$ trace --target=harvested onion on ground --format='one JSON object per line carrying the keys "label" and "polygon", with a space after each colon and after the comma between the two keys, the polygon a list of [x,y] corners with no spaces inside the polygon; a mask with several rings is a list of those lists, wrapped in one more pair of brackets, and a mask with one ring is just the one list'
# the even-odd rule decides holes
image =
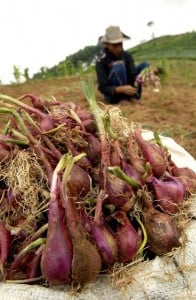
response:
{"label": "harvested onion on ground", "polygon": [[[172,162],[168,151],[160,142],[157,132],[153,141],[145,141],[141,134],[142,128],[136,125],[130,126],[118,108],[98,106],[92,81],[86,82],[82,81],[81,86],[89,105],[89,111],[83,109],[74,102],[64,103],[57,100],[48,101],[31,94],[24,95],[17,99],[4,95],[0,95],[1,102],[0,113],[9,115],[9,120],[0,136],[0,200],[0,277],[2,281],[29,283],[36,283],[52,285],[83,285],[94,280],[98,274],[110,274],[117,264],[122,264],[149,259],[157,255],[166,255],[183,245],[183,229],[188,217],[187,210],[190,195],[196,190],[196,173],[188,168],[179,168]],[[33,105],[27,105],[21,101],[29,97]]]}

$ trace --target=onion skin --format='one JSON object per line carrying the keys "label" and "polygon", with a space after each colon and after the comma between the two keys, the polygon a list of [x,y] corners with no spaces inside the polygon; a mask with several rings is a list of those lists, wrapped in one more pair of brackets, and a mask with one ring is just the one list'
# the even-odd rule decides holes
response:
{"label": "onion skin", "polygon": [[92,225],[91,234],[93,237],[97,246],[100,251],[100,254],[102,259],[102,263],[105,265],[109,265],[113,264],[116,260],[117,252],[118,248],[117,247],[117,241],[113,234],[112,233],[106,226],[107,225],[101,225],[99,226],[94,223]]}
{"label": "onion skin", "polygon": [[[75,208],[75,203],[70,200],[70,198],[68,198],[64,201],[67,220],[68,225],[73,247],[73,255],[71,267],[71,273],[72,281],[77,284],[85,285],[87,283],[92,282],[99,273],[101,269],[101,258],[97,248],[95,244],[90,240],[87,232],[81,221],[79,221],[78,217],[78,213]],[[65,193],[64,196],[65,198]]]}
{"label": "onion skin", "polygon": [[89,239],[88,234],[80,222],[78,222],[78,213],[76,209],[75,202],[71,200],[74,198],[67,195],[71,195],[67,183],[67,177],[63,177],[61,190],[63,197],[62,202],[65,209],[67,225],[68,225],[73,247],[73,255],[71,268],[72,272],[72,278],[74,283],[79,283],[83,285],[94,280],[99,273],[101,269],[101,258],[98,251],[96,247]]}
{"label": "onion skin", "polygon": [[86,131],[90,133],[95,134],[97,130],[96,122],[92,119],[85,119],[87,120],[83,120],[83,123],[82,121],[84,128],[85,126]]}
{"label": "onion skin", "polygon": [[56,101],[50,101],[44,100],[34,95],[30,94],[26,94],[22,96],[18,99],[22,100],[26,98],[30,98],[32,103],[33,107],[40,110],[45,110],[45,108],[50,106],[52,105],[56,105],[60,103]]}
{"label": "onion skin", "polygon": [[89,158],[93,165],[93,166],[97,166],[99,163],[101,159],[101,145],[99,141],[95,136],[91,135],[87,135],[86,138],[88,145],[87,149],[85,149],[86,154],[87,152],[87,157]]}
{"label": "onion skin", "polygon": [[170,175],[168,175],[162,180],[160,180],[154,177],[153,176],[152,184],[156,194],[156,198],[155,203],[159,206],[160,206],[163,211],[170,214],[174,214],[177,213],[182,205],[184,198],[184,194],[185,192],[183,184],[176,178]]}
{"label": "onion skin", "polygon": [[[24,246],[26,244],[25,240],[29,239],[28,240],[28,244],[29,243],[31,242],[31,238],[29,238],[29,236],[31,233],[32,232],[36,232],[37,229],[36,225],[36,221],[31,219],[29,220],[23,217],[20,217],[20,218],[16,220],[12,226],[11,230],[11,234],[16,236],[15,237],[15,238],[20,241],[24,241],[25,242]],[[29,230],[30,229],[32,230]]]}
{"label": "onion skin", "polygon": [[22,200],[20,196],[19,195],[15,196],[12,189],[10,188],[8,188],[6,193],[6,197],[8,202],[10,206],[10,207],[17,208],[20,204]]}
{"label": "onion skin", "polygon": [[141,129],[137,129],[135,132],[135,137],[138,144],[142,151],[143,155],[146,160],[146,162],[149,162],[151,166],[153,175],[158,178],[164,174],[166,170],[166,160],[165,155],[161,147],[158,146],[158,145],[151,142],[143,139],[141,133]]}
{"label": "onion skin", "polygon": [[127,175],[133,178],[141,185],[143,184],[142,177],[140,173],[135,170],[135,169],[132,165],[127,163],[124,160],[122,163],[122,169],[125,173]]}
{"label": "onion skin", "polygon": [[78,116],[82,121],[92,119],[93,121],[93,117],[92,113],[85,110],[80,107],[80,105],[73,103],[72,103],[70,108],[74,110]]}
{"label": "onion skin", "polygon": [[[78,165],[85,170],[89,170],[90,169],[91,171],[92,167],[92,164],[90,160],[87,156],[85,156],[81,158],[77,163],[77,165]],[[71,152],[73,156],[76,156],[80,154],[81,153],[81,149],[79,150],[75,147],[73,143],[70,142],[70,136],[68,137],[66,137],[67,147]]]}
{"label": "onion skin", "polygon": [[11,264],[7,275],[6,278],[6,279],[11,280],[17,277],[17,278],[22,276],[23,277],[25,276],[26,279],[27,275],[26,273],[28,264],[31,262],[34,256],[34,253],[32,252],[28,252],[30,253],[25,254],[25,256],[20,258],[20,259],[17,258],[18,254],[17,254],[15,259],[14,257],[14,261]]}
{"label": "onion skin", "polygon": [[[105,203],[109,203],[115,205],[116,208],[121,208],[121,209],[125,208],[125,211],[128,206],[128,202],[130,202],[130,204],[132,204],[131,197],[133,196],[133,192],[130,186],[122,180],[110,174],[107,178],[106,181],[106,194],[108,194],[108,199],[106,199]],[[110,180],[109,178],[110,176]]]}
{"label": "onion skin", "polygon": [[7,259],[9,251],[9,249],[11,241],[11,236],[10,231],[6,229],[6,227],[4,223],[0,222],[0,242],[1,240],[0,249],[0,261],[3,263],[5,263]]}
{"label": "onion skin", "polygon": [[143,214],[144,218],[144,224],[147,234],[148,239],[147,244],[149,247],[148,249],[153,253],[160,256],[169,253],[174,248],[181,246],[180,239],[180,233],[177,227],[172,218],[168,214],[160,212],[153,208],[150,208]]}
{"label": "onion skin", "polygon": [[54,122],[51,117],[47,114],[44,115],[46,116],[39,121],[40,126],[43,131],[48,131],[54,128],[55,127]]}
{"label": "onion skin", "polygon": [[111,229],[105,223],[105,222],[104,218],[99,218],[99,224],[97,224],[94,220],[87,216],[85,212],[81,210],[80,212],[81,214],[82,223],[83,225],[90,234],[99,251],[102,261],[103,265],[109,265],[113,264],[116,260],[117,256],[117,250],[118,252],[117,245],[117,241]]}
{"label": "onion skin", "polygon": [[9,230],[7,230],[4,223],[0,222],[0,269],[1,273],[3,276],[4,278],[4,271],[3,267],[8,257],[10,251],[11,243],[11,234]]}
{"label": "onion skin", "polygon": [[63,222],[59,220],[58,222],[54,222],[52,227],[50,229],[44,250],[42,255],[41,262],[41,267],[42,273],[44,277],[49,283],[53,285],[57,285],[66,284],[71,282],[71,270],[72,254],[73,256],[72,249],[72,243],[68,231],[65,226]]}
{"label": "onion skin", "polygon": [[118,219],[119,225],[116,234],[117,243],[118,247],[118,262],[128,262],[132,260],[136,254],[142,241],[141,242],[141,237],[140,237],[128,218],[124,212],[116,212],[118,213],[114,216]]}
{"label": "onion skin", "polygon": [[37,109],[42,110],[44,109],[43,100],[38,97],[31,94],[27,94],[23,95],[21,98],[20,96],[20,100],[22,100],[28,97],[29,99],[30,97],[33,107]]}
{"label": "onion skin", "polygon": [[71,238],[68,229],[67,225],[65,222],[64,208],[60,204],[62,200],[60,198],[60,193],[57,176],[56,175],[55,179],[53,174],[53,178],[50,195],[49,210],[48,223],[49,225],[48,230],[48,234],[45,247],[42,254],[41,263],[41,270],[44,277],[49,283],[53,285],[57,285],[66,284],[71,282],[72,261],[73,255],[73,251]]}
{"label": "onion skin", "polygon": [[110,160],[111,166],[120,166],[121,162],[121,158],[118,151],[117,152],[117,148],[116,150],[114,146],[112,148],[111,146],[110,155]]}
{"label": "onion skin", "polygon": [[145,172],[145,159],[143,157],[139,156],[136,150],[135,140],[133,136],[129,134],[128,141],[129,156],[132,167],[133,166],[135,171],[137,171],[140,175],[141,177]]}
{"label": "onion skin", "polygon": [[182,183],[184,187],[187,192],[194,192],[196,188],[196,173],[191,169],[187,167],[182,167],[180,168],[176,166],[174,166],[171,171],[173,175],[173,176],[177,177],[178,180]]}
{"label": "onion skin", "polygon": [[74,282],[79,283],[82,285],[94,281],[94,280],[99,273],[101,269],[101,259],[97,249],[95,245],[86,238],[86,235],[79,231],[77,235],[72,236],[73,248],[72,272],[72,277]]}
{"label": "onion skin", "polygon": [[58,285],[70,283],[71,279],[71,265],[73,252],[72,251],[72,244],[69,233],[67,229],[65,224],[61,218],[59,221],[55,220],[52,225],[50,225],[49,231],[45,247],[42,254],[41,263],[41,267],[42,273],[44,277],[50,284],[54,285]]}
{"label": "onion skin", "polygon": [[11,147],[6,144],[5,144],[2,142],[0,142],[0,162],[1,162],[5,163],[10,161],[12,156],[12,154]]}
{"label": "onion skin", "polygon": [[120,208],[121,209],[125,208],[126,211],[129,206],[129,201],[131,206],[133,201],[131,199],[133,195],[133,192],[131,186],[126,183],[122,180],[112,174],[108,173],[106,177],[104,173],[104,168],[100,167],[99,170],[99,186],[100,190],[104,190],[105,192],[108,196],[106,200],[104,200],[104,203],[109,204],[113,204],[116,208]]}
{"label": "onion skin", "polygon": [[83,197],[90,191],[91,187],[91,179],[89,175],[83,168],[76,164],[75,163],[70,173],[69,177],[67,181],[68,189],[71,197]]}
{"label": "onion skin", "polygon": [[43,250],[45,246],[46,245],[41,245],[35,252],[33,259],[30,261],[27,267],[27,272],[26,270],[27,278],[35,278],[39,276],[40,276],[41,272],[40,267],[41,258]]}

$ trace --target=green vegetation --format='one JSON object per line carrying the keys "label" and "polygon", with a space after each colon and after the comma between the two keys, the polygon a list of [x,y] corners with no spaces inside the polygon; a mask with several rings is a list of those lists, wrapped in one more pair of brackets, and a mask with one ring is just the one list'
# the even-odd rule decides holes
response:
{"label": "green vegetation", "polygon": [[95,60],[100,51],[100,45],[96,45],[98,46],[89,46],[85,47],[83,50],[80,50],[74,54],[67,56],[65,60],[60,62],[56,65],[51,68],[45,68],[43,73],[42,69],[41,72],[34,74],[33,79],[38,79],[58,77],[64,77],[83,74],[90,73],[94,70],[94,66]]}
{"label": "green vegetation", "polygon": [[129,50],[132,54],[136,60],[147,59],[158,59],[162,58],[173,59],[196,59],[196,32],[194,31],[190,33],[186,33],[178,35],[171,35],[155,38],[147,42],[141,44],[134,47]]}
{"label": "green vegetation", "polygon": [[[155,62],[158,67],[163,80],[167,79],[167,74],[169,70],[169,65],[168,60],[175,59],[192,60],[196,60],[196,32],[194,31],[190,33],[186,33],[178,35],[173,35],[163,36],[158,38],[154,38],[149,41],[140,44],[128,50],[133,56],[136,62],[140,62],[143,60],[147,60],[151,62]],[[71,55],[67,56],[64,60],[60,62],[56,65],[51,68],[41,67],[39,72],[35,74],[32,79],[47,79],[57,77],[64,77],[76,75],[88,74],[94,72],[95,61],[100,52],[101,48],[100,44],[95,46],[88,46],[81,50]],[[183,71],[188,73],[188,68]]]}

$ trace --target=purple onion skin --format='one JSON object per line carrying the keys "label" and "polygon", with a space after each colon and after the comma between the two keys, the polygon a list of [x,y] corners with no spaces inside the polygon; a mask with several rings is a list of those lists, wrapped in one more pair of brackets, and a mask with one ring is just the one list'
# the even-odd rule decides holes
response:
{"label": "purple onion skin", "polygon": [[62,220],[55,220],[50,228],[47,239],[45,247],[42,254],[41,263],[41,267],[42,273],[44,277],[50,284],[54,285],[58,285],[70,283],[71,279],[72,263],[73,252],[72,247],[72,242],[64,221]]}
{"label": "purple onion skin", "polygon": [[44,109],[44,105],[42,100],[39,98],[32,95],[31,96],[31,100],[34,107],[38,109],[43,110]]}
{"label": "purple onion skin", "polygon": [[98,226],[96,223],[92,223],[91,226],[91,234],[100,253],[102,260],[103,265],[110,265],[114,263],[116,260],[118,247],[117,249],[117,241],[113,234],[106,225],[102,225]]}
{"label": "purple onion skin", "polygon": [[133,201],[131,200],[133,195],[133,192],[131,186],[126,183],[122,180],[115,176],[111,174],[107,173],[107,178],[104,174],[104,168],[100,165],[99,171],[98,182],[100,190],[104,190],[105,192],[108,196],[104,201],[104,203],[108,204],[112,204],[117,208],[119,208],[126,211],[132,206]]}
{"label": "purple onion skin", "polygon": [[99,253],[94,243],[92,243],[89,237],[88,233],[81,222],[79,222],[78,216],[78,212],[76,209],[76,205],[74,201],[73,202],[73,197],[70,197],[71,192],[68,191],[67,181],[62,181],[62,193],[63,197],[62,202],[65,209],[67,225],[68,225],[73,247],[73,255],[71,267],[72,271],[72,279],[74,283],[79,283],[83,285],[94,280],[99,273],[101,269],[101,258]]}
{"label": "purple onion skin", "polygon": [[114,150],[116,149],[111,149],[110,158],[111,166],[120,166],[121,162],[121,160],[117,151]]}
{"label": "purple onion skin", "polygon": [[106,180],[106,185],[105,190],[107,195],[108,193],[108,198],[107,198],[105,203],[109,203],[115,205],[116,208],[119,208],[126,211],[129,206],[128,204],[133,195],[133,192],[130,186],[122,180],[110,174],[108,174]]}
{"label": "purple onion skin", "polygon": [[50,116],[46,114],[45,115],[39,122],[40,126],[43,131],[48,131],[54,128],[55,126],[54,122]]}
{"label": "purple onion skin", "polygon": [[32,251],[33,252],[26,253],[24,257],[20,258],[19,259],[16,254],[16,258],[12,262],[9,269],[7,276],[6,274],[6,279],[12,279],[17,278],[21,276],[26,278],[27,267],[30,262],[33,258],[34,256],[34,252]]}
{"label": "purple onion skin", "polygon": [[[92,164],[90,160],[87,156],[86,156],[82,158],[77,162],[77,166],[78,165],[85,170],[91,170],[92,168]],[[71,144],[69,145],[68,146],[68,147],[73,155],[73,156],[77,156],[78,155],[82,152],[84,151],[82,150],[75,149],[77,148],[72,144]]]}
{"label": "purple onion skin", "polygon": [[10,188],[8,188],[6,195],[7,200],[10,206],[14,208],[18,207],[20,203],[21,200],[19,196],[17,194],[17,197],[15,196],[12,189]]}
{"label": "purple onion skin", "polygon": [[153,176],[152,184],[155,191],[156,197],[155,203],[165,212],[170,214],[174,214],[177,213],[182,205],[184,197],[185,190],[183,184],[176,178],[170,175],[166,175],[164,180],[160,180],[154,177]]}
{"label": "purple onion skin", "polygon": [[32,103],[33,107],[40,110],[45,110],[45,106],[46,107],[56,104],[55,105],[59,103],[56,101],[51,102],[47,101],[44,100],[38,97],[31,94],[26,94],[22,96],[18,99],[22,99],[21,100],[26,98],[30,98]]}
{"label": "purple onion skin", "polygon": [[87,149],[85,149],[86,154],[87,152],[87,157],[89,158],[93,165],[93,166],[97,166],[99,163],[101,159],[101,145],[97,137],[93,136],[94,135],[89,135],[85,137],[88,143],[88,145]]}
{"label": "purple onion skin", "polygon": [[33,259],[28,263],[27,270],[26,269],[27,278],[35,278],[39,276],[41,276],[41,270],[40,265],[42,253],[45,246],[46,245],[41,245],[37,250],[34,255]]}
{"label": "purple onion skin", "polygon": [[112,231],[105,222],[104,218],[102,216],[100,219],[99,225],[92,219],[88,216],[87,215],[84,210],[80,209],[80,217],[81,223],[87,231],[88,231],[96,245],[99,252],[102,260],[102,264],[106,266],[109,265],[113,264],[116,260],[118,248],[117,250],[117,241]]}
{"label": "purple onion skin", "polygon": [[119,222],[119,224],[117,229],[116,236],[118,248],[118,261],[121,262],[128,262],[132,260],[136,254],[139,247],[141,243],[141,237],[140,237],[128,218],[124,212],[118,212],[116,216]]}
{"label": "purple onion skin", "polygon": [[135,143],[136,143],[134,138],[131,134],[128,138],[128,144],[129,154],[130,162],[131,164],[134,168],[140,175],[141,177],[145,172],[145,159],[142,157],[138,155],[136,145],[135,147]]}
{"label": "purple onion skin", "polygon": [[[36,223],[36,221],[28,221],[28,223],[24,217],[21,217],[15,221],[13,225],[13,226],[17,228],[17,227],[20,228],[20,229],[15,236],[15,240],[16,239],[22,242],[23,241],[27,240],[28,237],[30,233],[29,234],[29,229],[30,227],[32,232],[36,232],[37,228]],[[27,242],[23,243],[24,248],[26,244],[27,243],[28,245],[29,241],[29,239],[28,242]]]}
{"label": "purple onion skin", "polygon": [[99,273],[101,269],[101,257],[95,244],[90,240],[89,235],[85,227],[82,223],[78,218],[78,213],[75,207],[75,203],[68,198],[65,202],[65,209],[67,217],[67,223],[69,227],[71,237],[73,246],[72,272],[72,278],[73,282],[79,284],[83,286],[87,283],[92,282]]}
{"label": "purple onion skin", "polygon": [[127,175],[133,178],[134,179],[141,185],[143,184],[143,182],[141,174],[135,170],[135,169],[132,165],[127,163],[124,161],[120,164],[122,164],[122,169],[126,175]]}
{"label": "purple onion skin", "polygon": [[165,155],[161,147],[149,141],[145,141],[142,137],[141,133],[141,129],[137,129],[135,132],[135,137],[138,144],[142,151],[144,157],[146,161],[150,163],[152,170],[152,172],[154,176],[159,178],[160,177],[165,173],[166,169],[166,160]]}
{"label": "purple onion skin", "polygon": [[34,108],[41,110],[45,109],[44,108],[43,100],[42,100],[38,97],[31,94],[26,94],[21,97],[20,98],[21,100],[28,97],[31,99],[32,104]]}
{"label": "purple onion skin", "polygon": [[93,120],[93,116],[92,113],[89,112],[83,109],[78,105],[76,105],[74,110],[75,110],[75,111],[79,118],[83,121],[91,119]]}
{"label": "purple onion skin", "polygon": [[[94,119],[93,120],[93,115],[89,112],[88,112],[80,107],[79,105],[72,102],[68,102],[70,103],[61,103],[60,108],[68,109],[68,110],[70,109],[74,111],[78,117],[82,122],[82,127],[84,127],[87,132],[94,134],[96,133],[97,129],[96,123]],[[76,123],[74,120],[73,128],[74,126],[75,128]],[[73,119],[72,120],[73,122]]]}
{"label": "purple onion skin", "polygon": [[172,173],[175,178],[176,176],[178,180],[182,183],[184,187],[187,192],[194,192],[196,188],[196,173],[191,169],[187,167],[182,167],[180,168],[176,166],[174,166],[171,170]]}
{"label": "purple onion skin", "polygon": [[48,221],[49,225],[48,230],[48,234],[45,247],[42,254],[41,263],[41,269],[43,277],[52,285],[58,285],[70,283],[71,281],[72,264],[73,252],[72,242],[65,219],[64,210],[60,204],[62,200],[60,198],[60,192],[58,184],[55,188],[56,189],[52,189],[51,196],[49,204],[49,212]]}
{"label": "purple onion skin", "polygon": [[92,134],[95,134],[97,130],[96,122],[94,120],[90,119],[87,119],[82,121],[84,128],[85,126],[86,131]]}
{"label": "purple onion skin", "polygon": [[6,163],[7,162],[11,160],[12,154],[11,147],[7,145],[2,142],[0,142],[0,162]]}
{"label": "purple onion skin", "polygon": [[82,168],[79,165],[75,164],[74,164],[67,182],[69,193],[70,191],[70,196],[77,197],[83,197],[90,191],[91,187],[91,179],[88,173]]}
{"label": "purple onion skin", "polygon": [[[41,111],[44,109],[43,101],[39,98],[31,94],[27,94],[19,98],[21,99],[25,99],[23,98],[29,97],[31,100],[34,108],[32,108],[32,112],[36,113],[40,120],[39,119],[39,124],[42,130],[47,131],[48,131],[54,128],[55,126],[54,122],[50,115],[47,113]],[[46,104],[46,101],[45,102]]]}
{"label": "purple onion skin", "polygon": [[2,269],[4,264],[5,263],[8,257],[11,245],[11,234],[9,230],[7,230],[5,224],[2,222],[0,222],[0,265]]}
{"label": "purple onion skin", "polygon": [[172,249],[180,246],[181,245],[180,240],[180,235],[181,235],[176,225],[170,215],[166,214],[167,213],[160,212],[153,208],[150,208],[143,214],[144,218],[144,224],[147,234],[148,239],[147,242],[149,248],[148,249],[153,253],[160,256],[168,253],[173,250]]}

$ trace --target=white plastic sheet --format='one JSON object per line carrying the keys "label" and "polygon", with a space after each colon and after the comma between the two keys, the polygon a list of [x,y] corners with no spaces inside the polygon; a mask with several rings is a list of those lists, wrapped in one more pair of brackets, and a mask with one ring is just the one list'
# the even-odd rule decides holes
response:
{"label": "white plastic sheet", "polygon": [[[175,142],[172,138],[164,136],[160,136],[162,142],[164,146],[166,146],[168,150],[171,155],[171,157],[175,164],[179,167],[188,167],[192,169],[192,170],[196,172],[196,161],[185,149]],[[144,130],[142,132],[142,137],[146,140],[151,140],[154,138],[153,133],[152,131]]]}

